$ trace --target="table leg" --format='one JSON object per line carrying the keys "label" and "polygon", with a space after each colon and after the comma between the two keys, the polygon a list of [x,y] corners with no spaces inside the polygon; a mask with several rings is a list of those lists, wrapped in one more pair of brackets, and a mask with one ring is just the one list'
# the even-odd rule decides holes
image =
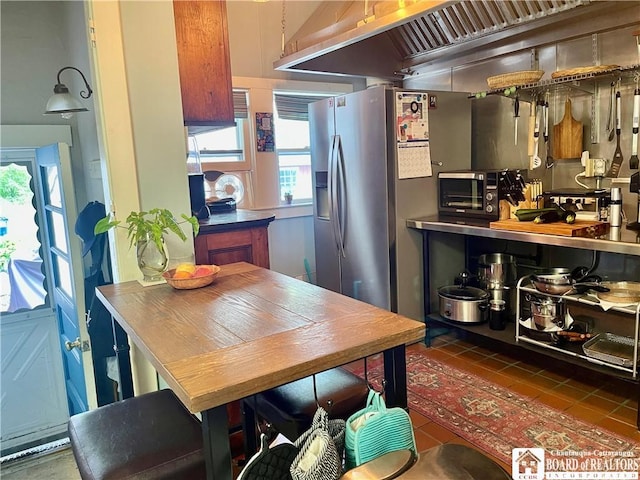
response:
{"label": "table leg", "polygon": [[232,480],[232,462],[229,438],[228,421],[228,417],[226,405],[222,405],[202,412],[203,443],[207,477],[207,480]]}
{"label": "table leg", "polygon": [[383,351],[384,364],[385,394],[386,404],[393,407],[407,408],[407,392],[405,346],[402,345]]}
{"label": "table leg", "polygon": [[130,356],[130,347],[128,341],[128,337],[126,333],[112,316],[112,329],[114,350],[116,354],[119,376],[119,387],[121,399],[126,399],[134,396],[134,392]]}

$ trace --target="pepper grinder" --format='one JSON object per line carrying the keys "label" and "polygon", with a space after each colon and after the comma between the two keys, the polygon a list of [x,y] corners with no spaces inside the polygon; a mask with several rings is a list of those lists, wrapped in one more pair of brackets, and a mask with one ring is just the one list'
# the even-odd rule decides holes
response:
{"label": "pepper grinder", "polygon": [[614,228],[616,227],[620,227],[621,223],[622,194],[621,188],[611,188],[610,195],[610,206],[609,219],[610,227]]}

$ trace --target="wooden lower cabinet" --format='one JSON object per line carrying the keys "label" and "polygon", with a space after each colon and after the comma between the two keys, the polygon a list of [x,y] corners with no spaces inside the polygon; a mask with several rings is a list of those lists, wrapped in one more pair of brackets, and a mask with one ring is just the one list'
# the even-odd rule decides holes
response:
{"label": "wooden lower cabinet", "polygon": [[267,226],[254,227],[213,233],[199,234],[195,240],[195,259],[197,264],[211,264],[222,265],[242,261],[254,264],[269,269],[269,255]]}

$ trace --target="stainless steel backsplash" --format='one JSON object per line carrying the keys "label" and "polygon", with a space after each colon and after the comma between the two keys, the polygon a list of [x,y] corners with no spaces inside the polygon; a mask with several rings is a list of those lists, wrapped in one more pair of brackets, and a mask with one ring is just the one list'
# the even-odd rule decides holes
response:
{"label": "stainless steel backsplash", "polygon": [[[517,145],[514,138],[514,102],[511,96],[488,95],[484,98],[472,99],[472,167],[480,169],[507,168],[528,169],[527,143],[530,90],[520,93],[520,110]],[[609,105],[610,83],[619,77],[603,76],[596,82],[590,80],[549,87],[549,130],[553,136],[553,126],[562,120],[566,97],[572,99],[572,117],[584,124],[583,137],[583,150],[588,150],[591,158],[605,158],[610,163],[616,147],[615,139],[609,143],[606,128]],[[543,80],[550,78],[550,73],[561,69],[598,64],[603,65],[637,66],[640,62],[634,33],[635,26],[536,47],[537,68],[546,72]],[[520,51],[514,46],[514,52],[486,61],[439,69],[437,64],[432,65],[430,74],[406,79],[403,86],[410,88],[463,91],[473,93],[487,90],[486,77],[509,71],[530,70],[536,65],[533,51]],[[615,185],[623,189],[623,211],[635,221],[637,196],[629,192],[628,179],[631,173],[628,160],[631,155],[631,129],[634,89],[636,85],[633,71],[628,71],[621,77],[622,113],[621,145],[624,161]],[[578,186],[574,177],[584,170],[579,160],[558,160],[551,169],[540,168],[529,172],[529,178],[540,178],[546,190]],[[541,137],[539,150],[544,162],[547,153]],[[580,179],[584,184],[596,186],[594,179]],[[604,179],[602,187],[611,187],[611,179]],[[448,170],[446,163],[438,170]],[[639,70],[635,69],[636,79]]]}

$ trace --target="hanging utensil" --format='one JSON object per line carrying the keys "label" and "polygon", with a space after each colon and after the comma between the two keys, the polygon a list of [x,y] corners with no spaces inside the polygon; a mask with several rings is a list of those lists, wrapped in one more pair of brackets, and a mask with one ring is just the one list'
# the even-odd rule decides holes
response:
{"label": "hanging utensil", "polygon": [[544,135],[543,135],[547,157],[546,158],[546,168],[551,168],[554,164],[553,158],[551,154],[549,139],[548,120],[548,113],[549,107],[548,98],[546,98],[543,104],[544,126]]}
{"label": "hanging utensil", "polygon": [[519,96],[516,95],[514,106],[514,145],[517,145],[518,141],[518,129],[519,107]]}
{"label": "hanging utensil", "polygon": [[528,126],[528,147],[527,152],[529,159],[529,169],[531,170],[536,167],[533,166],[534,148],[534,131],[535,127],[536,107],[536,98],[534,97],[531,101],[530,108],[530,112]]}
{"label": "hanging utensil", "polygon": [[[532,160],[533,169],[538,168],[542,165],[542,160],[539,156],[539,151],[538,153],[539,148],[540,126],[540,121],[539,116],[536,111],[535,117],[534,136],[534,154]],[[536,107],[534,104],[534,110]]]}
{"label": "hanging utensil", "polygon": [[616,101],[615,100],[615,82],[611,82],[610,88],[609,103],[609,109],[607,122],[608,140],[609,142],[613,141],[615,134],[615,112],[614,114]]}
{"label": "hanging utensil", "polygon": [[631,169],[638,169],[639,165],[639,160],[637,154],[637,145],[639,128],[640,120],[639,118],[640,114],[640,88],[638,88],[638,81],[636,78],[636,87],[634,91],[633,117],[632,120],[633,124],[632,129],[632,154],[630,158],[629,163]]}
{"label": "hanging utensil", "polygon": [[623,161],[622,151],[620,146],[621,124],[621,95],[619,90],[617,90],[616,93],[616,149],[614,153],[613,160],[611,166],[607,175],[608,177],[617,178],[619,174],[620,168]]}

